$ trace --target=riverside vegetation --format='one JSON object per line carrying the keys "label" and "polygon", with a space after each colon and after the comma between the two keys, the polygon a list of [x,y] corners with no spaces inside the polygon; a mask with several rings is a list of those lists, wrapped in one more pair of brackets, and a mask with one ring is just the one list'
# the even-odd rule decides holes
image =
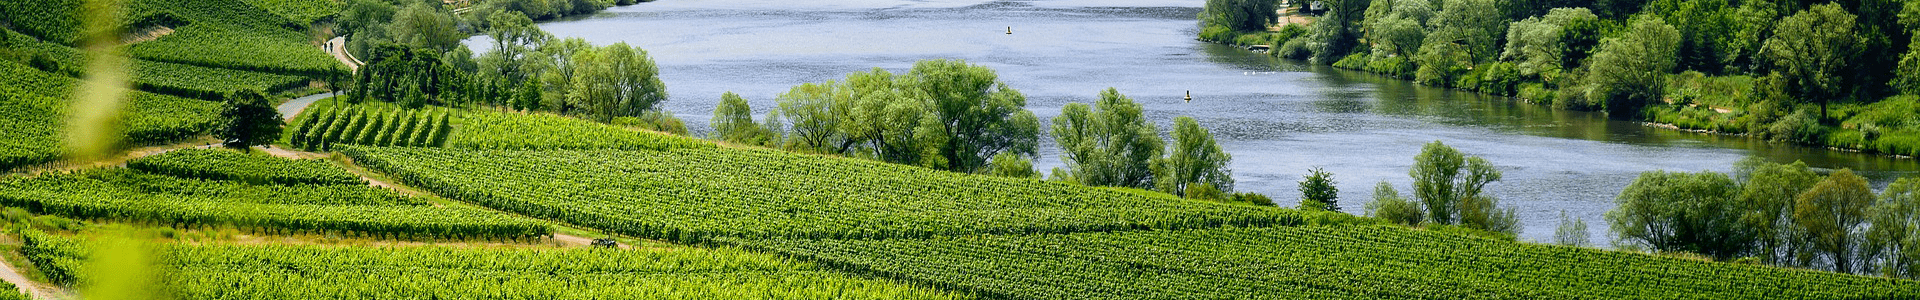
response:
{"label": "riverside vegetation", "polygon": [[1321,1],[1327,9],[1311,26],[1291,25],[1269,32],[1267,26],[1274,18],[1271,0],[1210,0],[1201,16],[1201,39],[1247,45],[1272,45],[1270,54],[1415,81],[1421,84],[1506,96],[1567,109],[1608,111],[1613,117],[1669,124],[1685,129],[1747,135],[1770,140],[1908,156],[1920,155],[1920,120],[1914,104],[1920,94],[1920,43],[1920,2],[1884,0],[1830,1],[1643,0],[1590,2],[1547,0],[1500,1],[1354,0]]}
{"label": "riverside vegetation", "polygon": [[[1494,299],[1569,298],[1870,299],[1920,296],[1920,284],[1894,272],[1879,278],[1801,268],[1853,272],[1910,268],[1912,201],[1888,200],[1874,207],[1863,229],[1854,214],[1822,214],[1826,208],[1860,212],[1861,183],[1839,172],[1803,190],[1805,179],[1745,179],[1747,186],[1795,196],[1790,222],[1750,228],[1786,238],[1710,244],[1633,233],[1631,220],[1729,222],[1633,210],[1728,198],[1688,196],[1687,192],[1729,190],[1638,184],[1621,193],[1622,209],[1608,217],[1623,244],[1730,260],[1760,254],[1812,258],[1801,264],[1760,265],[1517,242],[1514,210],[1482,190],[1503,177],[1495,164],[1434,141],[1414,157],[1410,197],[1383,183],[1362,217],[1325,209],[1341,205],[1327,172],[1315,172],[1299,188],[1313,199],[1297,209],[1275,207],[1264,195],[1236,192],[1228,152],[1193,118],[1175,117],[1164,133],[1140,111],[1142,106],[1113,88],[1100,92],[1096,103],[1065,105],[1059,117],[1041,121],[992,69],[958,60],[927,60],[900,75],[881,70],[851,73],[842,81],[802,84],[777,98],[778,107],[757,121],[739,95],[723,94],[710,141],[685,136],[684,126],[658,106],[666,92],[647,52],[624,44],[593,46],[580,39],[554,39],[531,22],[625,3],[588,0],[503,0],[456,8],[441,2],[286,0],[151,2],[131,3],[128,27],[177,26],[181,32],[126,47],[136,60],[293,77],[353,87],[346,96],[321,101],[288,119],[283,131],[237,130],[279,127],[279,118],[239,117],[236,109],[264,110],[259,91],[237,85],[201,87],[218,95],[161,96],[182,92],[141,86],[124,117],[131,140],[161,142],[216,133],[237,149],[182,149],[135,159],[126,165],[0,177],[0,201],[10,222],[59,216],[89,220],[56,226],[11,222],[28,265],[47,281],[92,292],[145,282],[122,290],[190,299],[377,298],[530,298],[1165,299],[1169,298]],[[79,4],[59,1],[6,6],[8,29],[38,40],[1,63],[24,76],[0,79],[0,103],[35,110],[1,115],[7,133],[31,138],[0,145],[16,166],[44,162],[60,155],[58,113],[83,71],[49,53],[74,49],[71,16]],[[401,240],[444,245],[355,246],[189,242],[168,238],[174,232],[210,228],[268,236],[319,235],[329,239]],[[317,27],[348,35],[350,50],[369,63],[350,75],[336,64],[312,65],[299,56],[326,55],[290,36]],[[645,249],[555,249],[537,244],[560,233],[567,225],[658,243]],[[281,146],[332,153],[330,160],[292,160],[258,154],[246,147],[275,133]],[[1034,169],[1043,123],[1068,164],[1043,175]],[[348,168],[433,193],[418,197],[370,185]],[[457,40],[478,32],[494,37],[493,51],[475,57]],[[1779,221],[1739,209],[1740,220]],[[1909,197],[1903,181],[1885,199]],[[232,57],[207,57],[225,51],[258,51]],[[1872,249],[1870,257],[1833,250]],[[1710,226],[1687,234],[1717,237]],[[275,61],[243,58],[287,53]],[[1719,253],[1717,245],[1750,247]],[[163,241],[141,253],[140,242]]]}

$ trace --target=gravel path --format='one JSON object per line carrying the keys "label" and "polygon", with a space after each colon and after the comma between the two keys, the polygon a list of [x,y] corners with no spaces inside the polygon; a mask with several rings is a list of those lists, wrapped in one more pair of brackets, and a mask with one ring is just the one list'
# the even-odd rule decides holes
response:
{"label": "gravel path", "polygon": [[313,103],[333,96],[336,93],[322,93],[298,98],[288,101],[275,107],[285,121],[289,122],[302,111]]}

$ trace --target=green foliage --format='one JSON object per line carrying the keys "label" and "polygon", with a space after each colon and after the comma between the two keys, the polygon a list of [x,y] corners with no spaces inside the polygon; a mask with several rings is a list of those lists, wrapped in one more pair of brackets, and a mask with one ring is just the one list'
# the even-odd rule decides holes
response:
{"label": "green foliage", "polygon": [[1920,229],[1920,194],[1916,194],[1916,188],[1920,188],[1920,178],[1901,178],[1893,183],[1880,195],[1879,200],[1868,209],[1868,220],[1871,225],[1865,233],[1865,242],[1861,251],[1862,263],[1879,262],[1867,267],[1879,270],[1880,274],[1890,277],[1911,279],[1920,276],[1920,234],[1916,234],[1915,230]]}
{"label": "green foliage", "polygon": [[1792,213],[1793,221],[1803,233],[1804,243],[1831,265],[1827,268],[1832,271],[1851,273],[1859,272],[1862,262],[1856,252],[1860,246],[1859,241],[1863,235],[1861,227],[1868,219],[1867,209],[1876,201],[1868,182],[1848,169],[1843,169],[1832,174],[1797,197]]}
{"label": "green foliage", "polygon": [[289,160],[262,154],[252,154],[234,151],[203,149],[182,149],[135,159],[127,162],[127,167],[146,172],[184,178],[237,181],[261,184],[293,185],[298,184],[332,184],[355,185],[366,184],[358,176],[320,160]]}
{"label": "green foliage", "polygon": [[1392,223],[1412,226],[1422,224],[1426,218],[1425,213],[1420,204],[1409,200],[1404,197],[1394,188],[1389,183],[1382,181],[1375,188],[1372,201],[1364,206],[1366,216],[1379,218]]}
{"label": "green foliage", "polygon": [[1385,226],[1324,226],[1141,231],[1003,236],[998,235],[874,240],[730,239],[726,241],[879,276],[898,278],[969,291],[992,298],[1073,299],[1224,299],[1247,298],[1280,299],[1651,299],[1674,298],[1751,299],[1801,299],[1897,298],[1920,291],[1916,282],[1761,266],[1715,263],[1612,251],[1527,244],[1497,239]]}
{"label": "green foliage", "polygon": [[1555,244],[1559,245],[1579,247],[1586,247],[1591,245],[1591,237],[1586,224],[1583,219],[1570,218],[1563,209],[1560,215],[1560,221],[1555,233],[1554,238]]}
{"label": "green foliage", "polygon": [[1031,160],[1011,153],[1007,153],[1003,152],[994,156],[987,168],[983,169],[983,175],[1016,178],[1028,178],[1039,179],[1041,176],[1032,166]]}
{"label": "green foliage", "polygon": [[[21,166],[52,161],[62,154],[60,123],[64,121],[65,107],[78,81],[72,78],[51,74],[9,61],[0,61],[0,80],[0,169],[9,169]],[[121,118],[127,142],[134,144],[158,143],[209,132],[216,123],[220,103],[185,99],[142,92],[132,92]]]}
{"label": "green foliage", "polygon": [[1825,117],[1825,106],[1833,100],[1845,96],[1852,92],[1844,80],[1851,77],[1844,73],[1850,70],[1848,63],[1862,53],[1862,45],[1869,42],[1854,31],[1856,17],[1846,11],[1837,4],[1813,5],[1813,7],[1782,20],[1776,28],[1772,38],[1767,41],[1762,50],[1762,56],[1768,68],[1785,76],[1786,91],[1802,101],[1816,102],[1821,105],[1820,117]]}
{"label": "green foliage", "polygon": [[329,150],[340,144],[424,147],[436,147],[445,145],[435,138],[452,130],[450,121],[453,112],[443,109],[408,109],[376,104],[354,105],[332,105],[316,104],[306,110],[301,118],[296,120],[289,131],[289,144],[298,147],[316,150]]}
{"label": "green foliage", "polygon": [[1506,34],[1507,43],[1501,55],[1501,59],[1515,62],[1517,70],[1521,76],[1531,78],[1545,77],[1566,67],[1567,55],[1574,50],[1570,42],[1565,40],[1572,32],[1567,28],[1577,22],[1598,22],[1598,17],[1585,8],[1555,8],[1543,16],[1529,18],[1512,23]]}
{"label": "green foliage", "polygon": [[691,138],[635,131],[618,126],[577,119],[546,114],[528,114],[481,111],[465,111],[458,115],[460,125],[456,134],[452,134],[445,146],[464,149],[524,149],[528,150],[581,149],[662,150],[680,148],[712,148],[715,144]]}
{"label": "green foliage", "polygon": [[[1424,146],[1422,152],[1415,157],[1415,162],[1408,174],[1414,179],[1414,194],[1427,213],[1427,221],[1442,225],[1455,224],[1465,212],[1462,202],[1479,201],[1492,201],[1485,199],[1475,199],[1489,197],[1482,193],[1486,184],[1501,180],[1502,174],[1488,162],[1476,156],[1468,157],[1451,147],[1445,145],[1438,140]],[[1471,227],[1491,225],[1492,224],[1465,224]],[[1488,204],[1477,208],[1492,209],[1492,205]]]}
{"label": "green foliage", "polygon": [[1229,167],[1232,157],[1218,146],[1211,133],[1200,125],[1191,117],[1182,116],[1175,119],[1174,127],[1171,133],[1173,143],[1166,157],[1153,160],[1150,164],[1153,169],[1155,190],[1183,196],[1194,184],[1205,184],[1215,189],[1225,192],[1233,191],[1234,182]]}
{"label": "green foliage", "polygon": [[1300,216],[1289,212],[1184,200],[1042,181],[962,174],[865,160],[751,149],[682,148],[659,151],[463,151],[436,149],[354,147],[343,151],[357,162],[437,194],[508,211],[639,237],[684,242],[701,242],[716,237],[801,237],[888,238],[991,233],[1027,233],[1189,228],[1227,224],[1249,226],[1298,224]]}
{"label": "green foliage", "polygon": [[1643,106],[1659,102],[1664,90],[1665,74],[1674,69],[1677,62],[1676,53],[1680,37],[1676,29],[1657,18],[1639,18],[1634,21],[1626,35],[1606,40],[1592,57],[1580,86],[1575,86],[1562,93],[1573,93],[1573,97],[1560,97],[1566,100],[1580,99],[1582,101],[1556,101],[1556,106],[1580,108],[1603,108],[1612,113],[1628,116],[1636,115]]}
{"label": "green foliage", "polygon": [[242,0],[254,6],[266,10],[300,24],[311,24],[322,19],[333,17],[339,14],[345,6],[345,1],[327,0]]}
{"label": "green foliage", "polygon": [[752,117],[752,110],[745,99],[730,91],[722,95],[721,100],[715,109],[710,124],[715,130],[709,134],[709,139],[719,140],[739,144],[762,146],[770,146],[774,144],[777,138],[772,131],[755,123]]}
{"label": "green foliage", "polygon": [[1690,173],[1651,171],[1642,174],[1618,195],[1616,208],[1606,213],[1605,217],[1620,241],[1646,246],[1654,251],[1667,252],[1682,251],[1702,254],[1722,260],[1748,255],[1754,251],[1755,232],[1740,221],[1744,213],[1737,197],[1740,187],[1724,174],[1708,172]]}
{"label": "green foliage", "polygon": [[577,68],[573,74],[570,89],[566,95],[568,102],[585,108],[588,113],[598,120],[609,121],[616,117],[638,117],[667,99],[667,90],[658,77],[658,68],[644,50],[620,42],[601,48],[584,50],[574,55],[571,63]]}
{"label": "green foliage", "polygon": [[283,131],[281,126],[284,122],[279,114],[260,91],[244,90],[228,97],[228,101],[223,105],[221,113],[222,125],[214,131],[213,135],[223,141],[223,146],[250,151],[251,147],[257,145],[267,145],[278,139]]}
{"label": "green foliage", "polygon": [[547,236],[552,229],[541,222],[517,218],[501,214],[469,209],[431,206],[421,201],[382,200],[400,196],[391,191],[367,186],[343,185],[282,185],[254,186],[233,182],[203,181],[148,174],[118,168],[88,170],[75,173],[0,180],[0,202],[8,206],[30,208],[38,213],[90,219],[110,219],[175,226],[229,226],[275,232],[334,233],[403,238],[517,238]]}
{"label": "green foliage", "polygon": [[672,112],[661,110],[648,110],[635,117],[617,117],[611,122],[615,125],[632,127],[647,130],[682,136],[689,136],[688,129],[682,120],[675,116]]}
{"label": "green foliage", "polygon": [[1079,183],[1092,186],[1109,186],[1148,189],[1154,185],[1152,161],[1161,157],[1165,147],[1156,127],[1145,119],[1142,106],[1112,88],[1101,92],[1093,110],[1083,103],[1070,103],[1063,107],[1060,116],[1053,118],[1050,134],[1061,148],[1061,157],[1067,168],[1067,175]]}
{"label": "green foliage", "polygon": [[339,71],[340,62],[317,48],[305,44],[307,37],[302,34],[282,29],[246,29],[223,25],[195,24],[179,28],[174,33],[153,41],[134,44],[128,47],[128,52],[134,57],[140,59],[228,69],[317,77]]}
{"label": "green foliage", "polygon": [[1426,0],[1374,0],[1367,8],[1363,25],[1364,36],[1367,40],[1373,42],[1372,55],[1375,60],[1397,57],[1412,57],[1426,38],[1426,24],[1433,17],[1436,8]]}
{"label": "green foliage", "polygon": [[1202,21],[1202,27],[1222,26],[1234,31],[1265,31],[1267,24],[1271,23],[1276,19],[1275,2],[1266,0],[1207,0],[1198,18]]}
{"label": "green foliage", "polygon": [[1302,195],[1301,205],[1303,209],[1310,206],[1320,210],[1341,211],[1338,201],[1338,189],[1331,178],[1333,174],[1326,172],[1320,168],[1309,169],[1309,174],[1300,182],[1298,188]]}
{"label": "green foliage", "polygon": [[[155,251],[163,263],[155,279],[168,295],[189,299],[301,299],[352,298],[368,295],[430,295],[450,299],[513,297],[556,299],[598,299],[607,297],[641,299],[741,299],[764,298],[905,299],[972,299],[968,295],[887,281],[845,275],[820,266],[771,255],[728,249],[683,248],[642,251],[613,251],[589,249],[505,249],[445,247],[357,247],[273,245],[208,245],[172,244]],[[83,241],[28,230],[22,233],[26,256],[50,276],[70,283],[93,278],[76,278],[78,261],[84,261],[95,254]],[[556,294],[555,289],[564,287],[568,292]]]}

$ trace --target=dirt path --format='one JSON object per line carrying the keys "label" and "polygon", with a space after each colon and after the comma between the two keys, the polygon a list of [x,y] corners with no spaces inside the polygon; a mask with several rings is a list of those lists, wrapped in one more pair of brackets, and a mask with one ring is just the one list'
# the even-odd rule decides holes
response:
{"label": "dirt path", "polygon": [[57,287],[52,287],[31,281],[27,278],[9,263],[4,260],[0,260],[0,279],[12,284],[17,287],[20,291],[27,294],[33,299],[72,299],[71,294]]}
{"label": "dirt path", "polygon": [[[564,246],[591,246],[594,239],[590,238],[564,234],[565,233],[554,233],[554,240]],[[625,243],[621,243],[617,245],[617,249],[632,249],[632,245]]]}
{"label": "dirt path", "polygon": [[121,45],[128,45],[155,40],[161,37],[174,33],[174,29],[164,26],[152,26],[127,33],[121,40]]}

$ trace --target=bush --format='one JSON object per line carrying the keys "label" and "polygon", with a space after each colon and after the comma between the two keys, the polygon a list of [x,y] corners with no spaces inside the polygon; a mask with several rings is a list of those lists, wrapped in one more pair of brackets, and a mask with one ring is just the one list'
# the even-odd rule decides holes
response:
{"label": "bush", "polygon": [[1388,58],[1373,60],[1367,64],[1366,70],[1384,75],[1395,77],[1401,79],[1412,79],[1417,66],[1413,62],[1402,56],[1393,56]]}
{"label": "bush", "polygon": [[1517,96],[1521,99],[1532,103],[1541,104],[1550,104],[1555,102],[1555,91],[1547,88],[1543,83],[1531,82],[1520,84]]}
{"label": "bush", "polygon": [[1245,46],[1264,45],[1271,40],[1268,33],[1264,32],[1255,32],[1249,33],[1240,34],[1232,40],[1234,45]]}
{"label": "bush", "polygon": [[1309,59],[1313,54],[1312,50],[1308,46],[1309,42],[1307,38],[1295,38],[1288,41],[1284,44],[1272,50],[1271,54],[1275,56],[1292,59]]}
{"label": "bush", "polygon": [[649,110],[636,117],[620,117],[613,119],[612,123],[616,125],[633,127],[637,127],[648,130],[668,133],[681,136],[688,136],[689,132],[683,121],[675,116],[670,112],[662,110]]}
{"label": "bush", "polygon": [[1225,26],[1214,25],[1205,27],[1199,32],[1199,38],[1203,40],[1217,42],[1223,42],[1232,41],[1235,37],[1235,32]]}
{"label": "bush", "polygon": [[1800,143],[1812,143],[1819,142],[1825,128],[1820,125],[1816,115],[1811,108],[1802,108],[1774,123],[1768,127],[1766,135],[1770,140]]}
{"label": "bush", "polygon": [[1333,66],[1337,68],[1356,70],[1366,70],[1370,63],[1368,54],[1364,53],[1354,53],[1334,63]]}

